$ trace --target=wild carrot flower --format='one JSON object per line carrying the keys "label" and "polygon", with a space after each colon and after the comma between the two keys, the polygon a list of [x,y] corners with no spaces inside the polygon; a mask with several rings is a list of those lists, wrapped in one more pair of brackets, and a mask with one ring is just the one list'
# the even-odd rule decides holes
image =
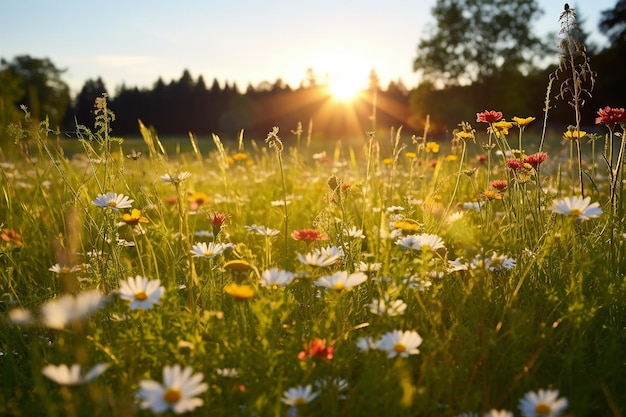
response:
{"label": "wild carrot flower", "polygon": [[382,336],[376,343],[376,349],[386,351],[388,354],[388,358],[392,358],[397,356],[408,357],[409,355],[418,354],[419,352],[418,346],[422,344],[422,337],[415,331],[407,331],[393,330],[382,335]]}
{"label": "wild carrot flower", "polygon": [[479,122],[491,124],[496,122],[502,119],[503,115],[502,112],[494,111],[495,110],[489,111],[486,110],[483,112],[475,114],[477,115],[477,120],[475,121]]}
{"label": "wild carrot flower", "polygon": [[249,299],[254,296],[254,289],[250,286],[245,284],[241,285],[234,283],[230,283],[224,288],[224,292],[229,295],[236,299],[241,301]]}
{"label": "wild carrot flower", "polygon": [[597,202],[590,204],[591,198],[588,196],[584,198],[577,196],[573,196],[571,197],[567,197],[561,200],[554,201],[551,210],[556,213],[576,217],[578,220],[582,221],[597,217],[603,213]]}
{"label": "wild carrot flower", "polygon": [[62,329],[70,323],[83,319],[98,309],[102,304],[104,299],[99,290],[87,290],[74,296],[66,294],[45,303],[41,309],[43,323],[46,327],[56,329]]}
{"label": "wild carrot flower", "polygon": [[18,247],[22,247],[23,245],[21,237],[21,235],[13,229],[9,228],[4,228],[0,234],[0,238],[4,241]]}
{"label": "wild carrot flower", "polygon": [[291,272],[275,268],[271,268],[271,269],[263,271],[261,278],[261,284],[272,287],[284,287],[288,285],[292,282],[294,278],[294,274]]}
{"label": "wild carrot flower", "polygon": [[104,195],[99,193],[96,199],[92,201],[93,204],[99,207],[107,208],[115,210],[131,208],[134,200],[122,194],[118,194],[113,192],[110,192]]}
{"label": "wild carrot flower", "polygon": [[176,414],[180,414],[192,411],[204,404],[203,399],[195,397],[208,389],[208,385],[203,382],[203,374],[199,373],[193,374],[192,367],[187,367],[182,370],[179,364],[172,366],[165,366],[163,369],[163,385],[153,380],[144,380],[140,381],[137,397],[141,400],[140,407],[143,409],[149,409],[155,413],[162,413],[171,409]]}
{"label": "wild carrot flower", "polygon": [[612,108],[608,106],[604,108],[600,108],[597,112],[598,116],[595,120],[595,124],[604,124],[611,128],[616,124],[623,123],[626,121],[626,112],[624,108]]}
{"label": "wild carrot flower", "polygon": [[367,275],[362,272],[357,272],[350,274],[346,271],[338,271],[332,275],[320,277],[315,283],[318,286],[339,291],[351,288],[364,282],[367,280]]}
{"label": "wild carrot flower", "polygon": [[544,152],[538,152],[524,158],[522,162],[527,163],[530,165],[536,170],[537,170],[538,166],[546,160],[548,156],[548,154]]}
{"label": "wild carrot flower", "polygon": [[321,359],[332,360],[334,352],[334,346],[326,343],[326,341],[318,337],[317,337],[308,342],[304,350],[298,354],[298,360],[306,360],[308,356],[317,359]]}
{"label": "wild carrot flower", "polygon": [[166,290],[161,284],[160,280],[151,280],[138,274],[136,277],[130,277],[126,280],[120,281],[119,297],[130,302],[130,310],[141,309],[150,309],[155,305],[160,303],[160,299]]}
{"label": "wild carrot flower", "polygon": [[521,413],[524,417],[558,417],[565,411],[568,406],[568,400],[565,398],[559,398],[559,390],[547,390],[541,389],[537,392],[532,391],[525,394],[523,398],[519,400],[518,406]]}
{"label": "wild carrot flower", "polygon": [[56,366],[51,364],[46,366],[42,369],[42,373],[48,378],[60,385],[74,386],[81,385],[91,382],[106,371],[110,365],[102,363],[96,365],[86,373],[81,373],[81,364],[74,364],[70,367],[64,364]]}
{"label": "wild carrot flower", "polygon": [[291,237],[295,240],[300,241],[309,241],[328,240],[328,236],[325,232],[320,232],[314,229],[302,229],[298,230],[295,230],[291,233]]}
{"label": "wild carrot flower", "polygon": [[193,245],[191,252],[195,257],[208,258],[213,258],[222,253],[230,246],[220,243],[209,242],[209,243],[204,242],[200,242]]}
{"label": "wild carrot flower", "polygon": [[295,407],[304,405],[309,403],[317,397],[320,393],[313,391],[312,385],[308,385],[304,386],[298,386],[290,388],[284,392],[281,401],[285,404],[289,406]]}

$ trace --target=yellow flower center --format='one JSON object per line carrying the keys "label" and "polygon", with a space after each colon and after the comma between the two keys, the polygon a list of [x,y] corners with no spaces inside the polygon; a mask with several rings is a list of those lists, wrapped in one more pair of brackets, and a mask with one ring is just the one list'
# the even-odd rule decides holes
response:
{"label": "yellow flower center", "polygon": [[296,406],[301,406],[306,404],[307,403],[306,399],[302,397],[299,397],[295,399],[294,404]]}
{"label": "yellow flower center", "polygon": [[344,283],[340,282],[336,282],[333,287],[336,290],[340,291],[344,289],[345,289],[345,287]]}
{"label": "yellow flower center", "polygon": [[573,216],[580,216],[582,214],[582,210],[581,210],[577,208],[574,208],[570,210],[570,214]]}
{"label": "yellow flower center", "polygon": [[406,346],[402,343],[398,343],[394,345],[394,351],[400,353],[407,351],[406,350]]}
{"label": "yellow flower center", "polygon": [[135,300],[140,301],[144,301],[148,298],[147,294],[143,291],[139,291],[135,293]]}
{"label": "yellow flower center", "polygon": [[429,251],[431,250],[431,246],[427,244],[423,245],[421,247],[422,252],[423,251]]}
{"label": "yellow flower center", "polygon": [[213,252],[211,251],[205,251],[204,254],[204,256],[209,257],[213,256]]}
{"label": "yellow flower center", "polygon": [[178,402],[181,398],[181,394],[179,390],[175,388],[171,388],[167,389],[163,396],[163,398],[166,402],[170,403],[174,403]]}
{"label": "yellow flower center", "polygon": [[117,205],[116,201],[112,200],[107,202],[107,206],[112,207],[116,207]]}
{"label": "yellow flower center", "polygon": [[543,403],[538,403],[535,407],[535,412],[536,414],[541,416],[545,415],[549,415],[550,411],[550,407],[548,404],[541,402]]}

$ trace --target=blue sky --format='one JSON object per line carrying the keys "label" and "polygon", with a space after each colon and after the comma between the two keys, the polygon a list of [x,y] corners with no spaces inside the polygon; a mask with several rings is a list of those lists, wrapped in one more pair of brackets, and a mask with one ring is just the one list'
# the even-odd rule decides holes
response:
{"label": "blue sky", "polygon": [[[429,24],[435,22],[429,12],[436,0],[322,0],[305,2],[296,0],[184,0],[179,2],[156,0],[111,0],[98,2],[85,0],[24,0],[0,2],[0,57],[9,60],[21,54],[50,58],[58,68],[68,69],[63,78],[76,93],[87,79],[101,76],[111,94],[123,82],[128,86],[151,87],[160,75],[167,82],[180,77],[187,68],[195,79],[202,74],[209,86],[215,77],[221,84],[236,82],[241,90],[264,81],[274,82],[279,77],[296,88],[304,78],[307,68],[313,68],[317,75],[329,74],[331,79],[344,73],[366,85],[370,68],[376,70],[384,87],[389,81],[401,79],[409,88],[420,82],[412,67],[417,43]],[[612,8],[617,0],[580,0],[569,2],[585,20],[584,29],[593,34],[594,41],[601,43],[606,39],[598,33],[597,26],[600,11]],[[540,34],[558,31],[558,17],[564,2],[556,0],[539,0],[546,14],[533,25]]]}

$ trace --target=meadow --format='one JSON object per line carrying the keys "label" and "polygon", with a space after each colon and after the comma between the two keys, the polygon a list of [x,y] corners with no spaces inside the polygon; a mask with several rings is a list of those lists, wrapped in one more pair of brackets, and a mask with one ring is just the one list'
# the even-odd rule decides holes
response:
{"label": "meadow", "polygon": [[596,123],[606,134],[590,135],[575,127],[525,143],[524,128],[542,120],[477,109],[477,119],[459,124],[445,144],[431,141],[427,135],[406,137],[400,128],[385,135],[368,133],[360,143],[314,143],[299,129],[271,130],[263,143],[245,139],[225,143],[215,135],[208,150],[191,135],[187,148],[167,151],[156,133],[141,124],[142,152],[111,135],[113,116],[104,97],[97,99],[95,127],[77,126],[76,152],[67,155],[45,123],[32,123],[26,111],[24,123],[12,128],[16,144],[2,154],[0,207],[0,414],[16,416],[145,416],[157,413],[221,416],[621,416],[626,405],[623,381],[626,374],[626,289],[624,252],[623,131],[626,115],[623,109],[600,109]]}

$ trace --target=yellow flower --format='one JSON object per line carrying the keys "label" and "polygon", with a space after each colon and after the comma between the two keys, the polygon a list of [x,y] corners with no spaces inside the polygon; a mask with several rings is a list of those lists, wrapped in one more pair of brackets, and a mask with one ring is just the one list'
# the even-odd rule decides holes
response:
{"label": "yellow flower", "polygon": [[513,117],[513,120],[518,126],[523,127],[529,124],[536,119],[534,118],[536,117],[519,118],[521,117]]}
{"label": "yellow flower", "polygon": [[400,229],[406,231],[418,231],[421,229],[421,225],[417,221],[410,219],[401,219],[394,222],[393,223],[393,227],[396,229]]}
{"label": "yellow flower", "polygon": [[452,154],[445,156],[445,161],[454,162],[452,161],[457,161],[458,158],[457,155]]}
{"label": "yellow flower", "polygon": [[382,163],[385,165],[389,165],[393,164],[394,159],[392,158],[386,158],[382,160]]}
{"label": "yellow flower", "polygon": [[460,132],[456,132],[456,136],[461,139],[465,141],[470,140],[475,140],[475,137],[473,133],[464,131],[458,131]]}
{"label": "yellow flower", "polygon": [[135,226],[139,224],[140,223],[148,223],[149,221],[146,217],[142,216],[141,215],[141,211],[137,209],[132,209],[131,214],[125,213],[122,215],[122,219],[127,225],[131,226]]}
{"label": "yellow flower", "polygon": [[567,140],[575,140],[580,139],[587,135],[585,131],[583,131],[569,130],[563,133],[563,138]]}
{"label": "yellow flower", "polygon": [[249,271],[251,268],[251,264],[244,260],[232,260],[227,262],[223,265],[223,269],[231,271],[235,273],[243,273]]}
{"label": "yellow flower", "polygon": [[235,153],[232,158],[233,158],[234,161],[242,161],[247,159],[247,154],[239,152],[237,153]]}
{"label": "yellow flower", "polygon": [[424,150],[428,153],[432,152],[433,153],[438,153],[440,148],[439,144],[435,142],[428,142],[426,145],[426,149]]}
{"label": "yellow flower", "polygon": [[499,193],[491,190],[487,190],[482,193],[482,195],[485,197],[490,200],[502,200],[502,194]]}
{"label": "yellow flower", "polygon": [[405,155],[406,158],[413,159],[416,157],[416,153],[414,152],[406,152]]}
{"label": "yellow flower", "polygon": [[509,129],[511,129],[513,125],[514,124],[510,122],[505,120],[501,120],[493,123],[491,125],[488,129],[488,131],[495,134],[498,138],[502,135],[508,135],[509,133]]}
{"label": "yellow flower", "polygon": [[231,283],[224,288],[224,292],[229,295],[239,300],[246,300],[252,298],[254,295],[254,290],[251,286],[247,285],[239,285],[235,283]]}

